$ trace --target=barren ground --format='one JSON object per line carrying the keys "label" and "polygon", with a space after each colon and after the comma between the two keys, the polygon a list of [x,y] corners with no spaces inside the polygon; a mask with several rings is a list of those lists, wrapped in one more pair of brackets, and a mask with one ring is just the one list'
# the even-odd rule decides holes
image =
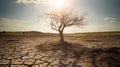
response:
{"label": "barren ground", "polygon": [[[68,42],[72,43],[73,48],[68,49],[68,51],[66,47],[65,52],[66,51],[65,53],[63,48],[63,50],[59,49],[58,45],[50,45],[46,44],[49,43],[54,42],[58,40],[58,37],[56,36],[46,36],[43,35],[39,36],[0,36],[0,67],[120,67],[120,36],[91,36],[87,37],[83,36],[81,37],[69,36],[65,37],[65,40]],[[43,50],[44,48],[44,51],[41,51],[41,46]],[[65,46],[67,47],[69,46]],[[72,51],[70,50],[72,49]]]}

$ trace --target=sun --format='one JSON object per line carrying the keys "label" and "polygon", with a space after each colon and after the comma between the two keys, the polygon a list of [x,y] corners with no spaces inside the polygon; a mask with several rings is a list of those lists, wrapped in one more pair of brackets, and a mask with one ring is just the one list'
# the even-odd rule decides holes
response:
{"label": "sun", "polygon": [[67,0],[50,0],[50,6],[58,9],[61,9],[65,7],[67,2],[65,1]]}

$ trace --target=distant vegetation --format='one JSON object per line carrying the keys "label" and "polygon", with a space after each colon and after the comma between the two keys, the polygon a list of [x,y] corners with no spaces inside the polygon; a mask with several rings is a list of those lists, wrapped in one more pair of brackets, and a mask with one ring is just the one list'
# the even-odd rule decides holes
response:
{"label": "distant vegetation", "polygon": [[[73,33],[65,34],[65,36],[112,36],[112,35],[116,36],[120,36],[120,31],[115,31],[113,32],[94,32],[80,33]],[[49,36],[54,35],[58,35],[55,33],[45,33],[36,31],[32,31],[20,32],[12,32],[2,31],[4,32],[0,32],[0,35],[51,35]]]}
{"label": "distant vegetation", "polygon": [[115,31],[111,32],[92,32],[82,33],[78,33],[68,34],[68,36],[120,36],[120,31]]}
{"label": "distant vegetation", "polygon": [[43,33],[41,32],[34,31],[30,31],[22,32],[23,31],[19,32],[15,31],[17,32],[12,32],[2,31],[4,32],[0,32],[0,35],[38,35]]}

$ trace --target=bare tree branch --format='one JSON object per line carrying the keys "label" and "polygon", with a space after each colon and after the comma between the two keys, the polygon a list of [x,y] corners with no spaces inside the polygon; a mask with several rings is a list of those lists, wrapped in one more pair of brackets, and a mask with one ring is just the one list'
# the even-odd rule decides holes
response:
{"label": "bare tree branch", "polygon": [[63,34],[64,28],[72,26],[83,26],[84,24],[84,19],[85,17],[83,15],[79,16],[75,15],[75,13],[68,9],[63,9],[65,10],[53,10],[47,13],[44,14],[49,17],[51,26],[52,29],[58,31],[60,35],[61,38],[59,39],[64,40]]}

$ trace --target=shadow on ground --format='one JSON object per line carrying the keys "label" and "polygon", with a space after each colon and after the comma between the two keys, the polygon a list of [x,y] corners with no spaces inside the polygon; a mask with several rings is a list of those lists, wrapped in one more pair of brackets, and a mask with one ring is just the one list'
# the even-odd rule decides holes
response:
{"label": "shadow on ground", "polygon": [[47,58],[47,60],[43,59],[42,61],[45,61],[45,64],[47,61],[47,63],[46,67],[50,66],[57,67],[120,67],[120,48],[111,47],[107,48],[89,48],[77,43],[70,43],[66,42],[62,43],[58,42],[46,42],[42,44],[36,46],[37,50],[41,53],[42,53],[46,54],[41,57],[43,58]]}

